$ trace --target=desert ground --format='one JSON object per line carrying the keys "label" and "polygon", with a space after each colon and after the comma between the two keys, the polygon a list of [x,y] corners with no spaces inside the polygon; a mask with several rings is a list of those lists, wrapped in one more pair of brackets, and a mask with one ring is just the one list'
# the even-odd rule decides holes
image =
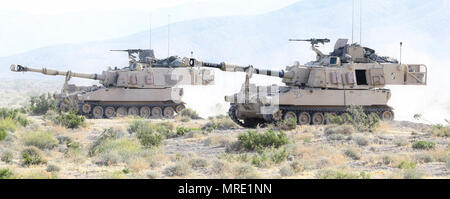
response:
{"label": "desert ground", "polygon": [[[261,133],[268,131],[270,127],[254,129],[237,128],[227,116],[204,119],[192,119],[184,117],[178,117],[174,119],[142,119],[130,117],[111,119],[87,119],[84,126],[77,129],[71,129],[52,123],[47,116],[28,116],[30,123],[27,127],[19,127],[7,133],[6,139],[0,142],[0,154],[2,158],[0,169],[6,170],[10,173],[9,178],[186,178],[298,178],[304,179],[319,178],[358,178],[362,179],[393,178],[450,178],[450,158],[449,138],[432,135],[432,126],[424,124],[398,121],[381,123],[374,132],[359,132],[353,129],[343,129],[339,126],[297,126],[295,129],[284,131],[289,142],[278,147],[267,147],[262,150],[248,150],[236,149],[239,135],[254,131]],[[142,124],[163,124],[172,128],[172,136],[165,136],[159,146],[147,147],[140,143],[135,132],[130,134],[130,126],[138,121]],[[23,150],[31,146],[40,151],[44,163],[27,165],[24,163]],[[92,149],[108,129],[115,134],[93,154]],[[424,148],[412,147],[417,140],[435,144],[432,148]],[[211,122],[219,125],[219,127],[207,128]],[[40,135],[42,139],[33,138],[33,134]],[[76,142],[76,148],[70,145]]]}

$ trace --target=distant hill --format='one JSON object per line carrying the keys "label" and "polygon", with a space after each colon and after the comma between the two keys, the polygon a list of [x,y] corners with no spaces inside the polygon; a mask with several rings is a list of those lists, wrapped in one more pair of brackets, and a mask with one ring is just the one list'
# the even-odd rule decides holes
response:
{"label": "distant hill", "polygon": [[[281,69],[297,60],[304,64],[315,56],[307,43],[296,43],[288,42],[288,38],[330,38],[333,42],[322,48],[324,52],[330,52],[336,38],[351,38],[351,1],[325,1],[305,0],[272,12],[254,16],[232,17],[220,17],[200,19],[175,23],[170,25],[170,55],[189,56],[192,50],[197,59],[212,61],[224,61],[243,65],[252,63],[255,67]],[[431,105],[441,104],[447,106],[443,109],[441,105],[434,109],[445,112],[446,116],[450,116],[450,95],[447,91],[444,95],[441,90],[449,90],[450,86],[446,81],[449,70],[450,59],[448,55],[450,39],[450,10],[449,2],[444,0],[423,1],[415,0],[399,0],[393,1],[363,0],[363,45],[376,49],[380,54],[398,57],[400,40],[404,43],[403,63],[423,63],[428,65],[430,73],[428,87],[394,87],[393,106],[402,109],[397,116],[403,119],[409,119],[414,112],[429,111]],[[111,49],[148,48],[148,30],[124,37],[110,40],[69,45],[58,45],[37,49],[21,54],[0,58],[0,74],[11,77],[12,73],[8,72],[10,63],[18,63],[33,66],[44,66],[83,72],[100,72],[108,66],[126,66],[128,57],[122,53],[108,51]],[[215,100],[223,101],[223,92],[230,94],[237,91],[243,81],[243,75],[217,73],[217,86],[227,86],[222,89],[211,88],[209,97],[218,95]],[[152,44],[157,56],[162,58],[167,56],[167,26],[152,30]],[[410,108],[405,103],[405,98],[421,106]],[[355,42],[359,40],[358,21],[355,27]],[[30,78],[39,76],[26,74],[22,77]],[[269,83],[278,81],[272,78]]]}

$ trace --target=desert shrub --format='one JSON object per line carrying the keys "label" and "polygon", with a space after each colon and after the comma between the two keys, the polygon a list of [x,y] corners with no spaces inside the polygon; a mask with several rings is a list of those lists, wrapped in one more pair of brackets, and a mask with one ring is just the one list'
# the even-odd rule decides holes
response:
{"label": "desert shrub", "polygon": [[450,166],[450,158],[448,158],[446,162],[446,166],[449,170]]}
{"label": "desert shrub", "polygon": [[0,141],[2,141],[7,138],[6,137],[7,134],[5,129],[0,128]]}
{"label": "desert shrub", "polygon": [[[12,120],[16,123],[21,125],[22,126],[26,127],[30,122],[29,121],[26,117],[22,115],[18,109],[12,109],[4,108],[0,108],[0,119],[8,119]],[[9,121],[5,121],[3,122],[7,122]],[[17,125],[13,125],[14,127]],[[4,123],[3,125],[5,125]],[[15,128],[14,129],[15,131]]]}
{"label": "desert shrub", "polygon": [[327,139],[330,140],[336,140],[340,141],[341,140],[345,140],[346,138],[347,137],[341,134],[331,134],[327,136]]}
{"label": "desert shrub", "polygon": [[360,160],[361,157],[360,154],[356,151],[352,149],[348,149],[344,151],[344,155],[354,160]]}
{"label": "desert shrub", "polygon": [[360,146],[367,146],[369,143],[369,139],[365,137],[361,136],[357,136],[352,139]]}
{"label": "desert shrub", "polygon": [[289,165],[285,165],[283,166],[279,169],[279,172],[282,177],[283,176],[290,176],[294,175],[295,172],[294,172],[293,168]]}
{"label": "desert shrub", "polygon": [[403,172],[403,178],[406,179],[420,179],[422,178],[424,174],[420,171],[417,169],[405,169]]}
{"label": "desert shrub", "polygon": [[383,164],[388,165],[389,165],[394,162],[394,160],[391,156],[387,155],[386,155],[382,157],[382,160]]}
{"label": "desert shrub", "polygon": [[130,134],[135,133],[140,129],[143,128],[143,127],[148,125],[148,123],[140,119],[135,119],[135,121],[134,119],[128,127],[127,130]]}
{"label": "desert shrub", "polygon": [[98,157],[95,164],[102,165],[107,165],[105,166],[114,165],[120,163],[125,163],[134,158],[142,155],[145,152],[141,148],[141,144],[136,140],[131,139],[123,137],[118,139],[107,139],[90,151],[95,151]]}
{"label": "desert shrub", "polygon": [[378,116],[374,113],[368,114],[365,113],[362,106],[358,106],[352,105],[345,111],[348,113],[343,114],[343,117],[345,117],[345,121],[341,116],[336,116],[329,114],[325,116],[325,118],[329,124],[334,124],[341,125],[345,123],[351,124],[351,125],[355,127],[356,130],[361,131],[372,131],[377,127],[379,126],[380,120]]}
{"label": "desert shrub", "polygon": [[32,114],[38,115],[42,115],[46,113],[50,110],[56,110],[57,100],[49,93],[47,94],[43,94],[39,96],[34,96],[30,97],[29,102],[29,108]]}
{"label": "desert shrub", "polygon": [[3,131],[15,132],[18,127],[19,124],[17,122],[10,118],[3,118],[5,119],[0,119],[0,129],[5,130]]}
{"label": "desert shrub", "polygon": [[412,148],[418,150],[427,150],[434,149],[436,145],[434,142],[422,141],[417,141],[412,144]]}
{"label": "desert shrub", "polygon": [[138,119],[139,120],[134,120],[129,126],[127,129],[128,132],[132,134],[132,133],[136,133],[138,137],[140,134],[143,138],[147,135],[150,135],[149,136],[157,139],[161,138],[161,142],[162,142],[162,138],[171,138],[176,137],[178,136],[177,132],[174,132],[175,127],[173,123],[169,122],[167,122],[155,124]]}
{"label": "desert shrub", "polygon": [[167,167],[164,171],[167,176],[184,176],[188,175],[191,171],[189,166],[187,163],[183,162],[177,162],[175,165]]}
{"label": "desert shrub", "polygon": [[325,129],[325,134],[329,136],[330,135],[337,134],[346,135],[350,135],[354,133],[355,131],[354,127],[353,126],[344,124],[345,125],[328,125]]}
{"label": "desert shrub", "polygon": [[85,126],[85,117],[81,115],[78,115],[74,112],[69,112],[65,113],[61,113],[57,116],[54,118],[53,122],[56,124],[64,126],[64,127],[73,129],[78,128],[81,126]]}
{"label": "desert shrub", "polygon": [[3,152],[0,158],[0,160],[4,162],[9,164],[10,163],[12,162],[14,156],[12,152],[10,151],[6,151],[4,152]]}
{"label": "desert shrub", "polygon": [[60,171],[60,167],[56,166],[58,165],[48,164],[50,165],[47,165],[46,171],[49,172],[59,172]]}
{"label": "desert shrub", "polygon": [[435,136],[442,137],[450,137],[450,127],[449,125],[445,126],[444,126],[440,124],[436,124],[438,125],[433,125],[432,127],[431,134]]}
{"label": "desert shrub", "polygon": [[[259,155],[255,154],[251,159],[251,164],[259,168],[263,168],[268,167],[270,163],[269,160],[270,160],[266,153],[263,153]],[[243,162],[246,162],[244,159]],[[241,156],[241,160],[243,159]]]}
{"label": "desert shrub", "polygon": [[337,171],[331,170],[320,170],[316,175],[317,178],[324,179],[370,179],[370,175],[364,172],[361,172],[358,174],[350,172]]}
{"label": "desert shrub", "polygon": [[399,169],[415,169],[417,167],[416,163],[407,161],[401,161],[399,165],[398,166]]}
{"label": "desert shrub", "polygon": [[191,119],[187,117],[183,117],[179,120],[182,122],[189,122]]}
{"label": "desert shrub", "polygon": [[345,120],[340,116],[339,115],[335,115],[328,113],[327,113],[323,116],[325,116],[325,119],[328,125],[329,124],[343,125],[345,124]]}
{"label": "desert shrub", "polygon": [[191,131],[191,129],[181,126],[176,128],[176,132],[178,136],[183,136],[187,133]]}
{"label": "desert shrub", "polygon": [[433,156],[432,156],[429,154],[416,154],[414,157],[414,161],[420,163],[425,163],[434,162],[434,160]]}
{"label": "desert shrub", "polygon": [[227,162],[223,160],[214,160],[213,164],[212,162],[212,168],[211,166],[212,172],[213,172],[217,174],[221,174],[226,172],[230,170],[230,164]]}
{"label": "desert shrub", "polygon": [[297,125],[297,119],[295,118],[292,119],[282,120],[276,123],[276,126],[282,130],[286,130],[287,131],[291,130],[296,129]]}
{"label": "desert shrub", "polygon": [[10,169],[6,168],[2,168],[4,169],[0,169],[0,179],[10,179],[14,178],[14,174],[13,173]]}
{"label": "desert shrub", "polygon": [[218,130],[225,130],[234,129],[238,128],[238,125],[232,121],[230,117],[215,117],[217,118],[213,118],[207,123],[202,127],[202,131],[203,130],[210,132],[217,129]]}
{"label": "desert shrub", "polygon": [[34,146],[39,148],[40,149],[52,149],[57,146],[59,142],[58,141],[51,132],[39,131],[35,132],[29,132],[24,134],[23,137],[24,144],[27,146]]}
{"label": "desert shrub", "polygon": [[271,161],[276,164],[278,164],[286,160],[289,154],[285,148],[280,150],[274,151],[271,155]]}
{"label": "desert shrub", "polygon": [[232,143],[233,138],[229,136],[213,135],[209,136],[204,142],[205,146],[216,145],[220,147],[224,147],[230,145],[231,141]]}
{"label": "desert shrub", "polygon": [[46,164],[47,162],[42,153],[37,147],[31,146],[32,147],[25,148],[21,153],[23,164],[27,166],[33,165]]}
{"label": "desert shrub", "polygon": [[263,133],[259,133],[255,131],[249,131],[245,134],[240,134],[238,137],[238,141],[243,148],[250,151],[258,150],[262,150],[265,148],[271,147],[278,148],[281,146],[289,143],[289,140],[285,133],[281,132],[277,133],[273,130],[269,130]]}
{"label": "desert shrub", "polygon": [[192,167],[191,168],[197,169],[198,168],[204,168],[208,166],[208,161],[206,159],[200,158],[197,158],[189,160],[188,164]]}
{"label": "desert shrub", "polygon": [[153,128],[149,127],[145,128],[142,128],[137,131],[136,135],[140,142],[143,146],[148,148],[151,147],[158,146],[162,144],[163,137],[160,133],[156,132]]}
{"label": "desert shrub", "polygon": [[181,115],[181,116],[196,120],[198,119],[202,119],[201,118],[195,110],[189,108],[182,110]]}
{"label": "desert shrub", "polygon": [[249,166],[251,165],[247,165],[243,164],[245,165],[238,165],[233,168],[233,172],[235,176],[236,179],[254,179],[259,178],[259,177],[256,172],[254,168],[255,167]]}

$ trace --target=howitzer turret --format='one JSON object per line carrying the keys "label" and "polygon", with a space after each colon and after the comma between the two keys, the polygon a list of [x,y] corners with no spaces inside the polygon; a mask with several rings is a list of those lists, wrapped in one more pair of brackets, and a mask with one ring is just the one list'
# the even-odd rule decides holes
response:
{"label": "howitzer turret", "polygon": [[[352,105],[362,106],[366,113],[375,115],[384,120],[393,120],[394,116],[393,109],[387,105],[392,92],[384,87],[388,85],[426,85],[427,79],[427,69],[425,65],[419,64],[400,64],[393,58],[377,56],[374,50],[355,44],[347,44],[348,40],[342,38],[336,42],[334,51],[329,54],[322,53],[318,48],[317,44],[329,43],[329,39],[311,39],[309,40],[290,40],[294,41],[307,41],[311,43],[312,49],[317,55],[317,59],[301,66],[299,62],[282,70],[276,71],[256,69],[251,66],[246,67],[223,63],[217,64],[190,60],[190,64],[197,63],[205,67],[217,68],[221,70],[234,72],[239,71],[247,73],[246,80],[240,92],[230,96],[226,96],[225,100],[231,104],[229,115],[235,122],[245,127],[254,127],[258,124],[275,122],[284,119],[296,119],[300,125],[313,124],[325,124],[325,114],[340,115],[346,113],[348,107]],[[252,74],[273,76],[281,78],[285,86],[257,86],[248,82]]]}
{"label": "howitzer turret", "polygon": [[[153,50],[132,49],[130,50],[123,50],[129,53],[129,66],[122,68],[117,68],[105,70],[100,74],[93,74],[77,73],[69,71],[62,71],[44,68],[40,69],[18,65],[11,65],[11,70],[15,72],[36,72],[48,75],[66,76],[66,80],[62,92],[54,96],[58,99],[58,108],[61,110],[77,110],[80,114],[96,118],[109,118],[117,116],[134,115],[138,115],[142,117],[153,117],[157,118],[161,117],[172,118],[174,114],[183,110],[185,106],[182,101],[183,89],[178,87],[180,85],[209,85],[214,83],[214,75],[213,71],[189,66],[189,59],[172,56],[165,59],[156,59],[153,54]],[[95,86],[83,87],[67,84],[72,77],[96,80],[103,86]]]}

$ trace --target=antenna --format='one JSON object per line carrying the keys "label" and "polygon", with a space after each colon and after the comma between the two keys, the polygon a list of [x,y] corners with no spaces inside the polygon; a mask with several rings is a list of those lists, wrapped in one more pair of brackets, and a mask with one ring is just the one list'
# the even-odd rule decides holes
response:
{"label": "antenna", "polygon": [[352,0],[352,43],[353,45],[354,33],[354,7],[355,3],[354,0]]}
{"label": "antenna", "polygon": [[170,55],[170,15],[168,15],[168,58]]}
{"label": "antenna", "polygon": [[362,45],[362,0],[360,0],[360,45]]}
{"label": "antenna", "polygon": [[152,16],[150,13],[149,24],[150,28],[149,33],[149,49],[152,49]]}
{"label": "antenna", "polygon": [[400,43],[400,65],[402,62],[402,47],[403,43],[401,41]]}

